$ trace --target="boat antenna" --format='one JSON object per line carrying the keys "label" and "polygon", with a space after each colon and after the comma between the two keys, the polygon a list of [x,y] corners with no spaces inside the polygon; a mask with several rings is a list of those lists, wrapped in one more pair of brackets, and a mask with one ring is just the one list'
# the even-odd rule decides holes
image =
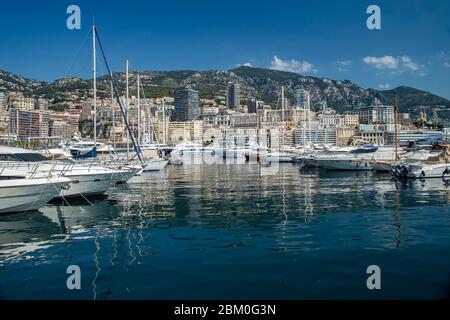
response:
{"label": "boat antenna", "polygon": [[[114,92],[116,97],[116,100],[120,107],[120,110],[124,119],[125,119],[125,123],[127,130],[132,142],[133,146],[137,151],[138,149],[134,135],[128,122],[128,121],[124,107],[120,98],[116,83],[108,63],[106,57],[102,44],[99,37],[97,28],[94,28],[96,36],[103,59],[105,63],[110,80],[113,85]],[[138,158],[142,165],[144,163],[142,158],[140,152],[137,152],[137,154]]]}

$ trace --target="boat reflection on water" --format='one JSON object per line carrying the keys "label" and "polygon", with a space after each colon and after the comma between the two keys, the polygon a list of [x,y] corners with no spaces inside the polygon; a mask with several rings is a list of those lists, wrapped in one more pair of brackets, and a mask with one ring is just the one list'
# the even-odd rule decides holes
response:
{"label": "boat reflection on water", "polygon": [[4,262],[8,260],[22,255],[26,257],[27,254],[47,245],[49,240],[56,240],[64,238],[59,225],[38,211],[27,211],[29,212],[5,215],[0,215],[0,266]]}

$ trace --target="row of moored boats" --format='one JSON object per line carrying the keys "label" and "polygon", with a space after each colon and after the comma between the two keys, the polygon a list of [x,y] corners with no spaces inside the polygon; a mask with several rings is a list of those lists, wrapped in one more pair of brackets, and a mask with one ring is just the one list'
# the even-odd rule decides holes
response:
{"label": "row of moored boats", "polygon": [[168,161],[160,158],[150,159],[143,162],[131,161],[122,161],[117,159],[107,158],[81,161],[51,160],[38,152],[25,149],[6,146],[0,146],[0,213],[7,213],[37,210],[52,199],[63,199],[75,197],[86,197],[105,193],[110,187],[120,183],[125,183],[147,171],[156,171],[164,168]]}

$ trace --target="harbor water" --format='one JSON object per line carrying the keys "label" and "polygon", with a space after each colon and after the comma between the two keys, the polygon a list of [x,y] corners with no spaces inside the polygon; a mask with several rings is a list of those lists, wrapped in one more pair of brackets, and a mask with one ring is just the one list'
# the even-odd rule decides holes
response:
{"label": "harbor water", "polygon": [[[318,170],[301,170],[296,164],[280,164],[277,172],[268,174],[257,164],[202,164],[167,167],[164,172],[143,174],[134,184],[113,186],[102,198],[48,204],[38,211],[0,216],[0,299],[361,299],[449,298],[450,294],[450,188],[440,179],[395,182],[388,175],[369,172],[330,172]],[[381,290],[367,289],[367,268],[370,264],[379,266],[381,273]],[[79,266],[81,274],[81,289],[69,290],[66,283],[69,276],[66,271],[70,265]]]}

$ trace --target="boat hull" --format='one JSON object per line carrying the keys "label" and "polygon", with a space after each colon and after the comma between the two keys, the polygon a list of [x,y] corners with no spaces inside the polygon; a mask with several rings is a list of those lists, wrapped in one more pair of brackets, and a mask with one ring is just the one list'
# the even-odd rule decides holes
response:
{"label": "boat hull", "polygon": [[[58,196],[62,190],[71,184],[71,180],[67,178],[37,178],[35,179],[29,179],[7,180],[0,181],[0,213],[13,213],[27,211],[37,210],[40,208],[52,199]],[[30,182],[24,185],[26,181]]]}
{"label": "boat hull", "polygon": [[110,172],[101,172],[103,173],[77,175],[72,173],[64,175],[66,177],[71,179],[72,183],[70,189],[61,191],[58,197],[77,197],[95,195],[99,195],[104,193],[108,190],[110,186],[118,182],[115,180],[119,178],[117,178],[114,173]]}
{"label": "boat hull", "polygon": [[450,165],[445,163],[439,164],[430,164],[432,165],[415,164],[401,165],[394,169],[399,173],[395,176],[406,178],[416,179],[437,178],[444,178],[449,177],[450,173]]}
{"label": "boat hull", "polygon": [[353,160],[321,159],[322,160],[318,160],[318,166],[327,170],[332,170],[353,171],[368,171],[373,170],[372,166],[369,162]]}
{"label": "boat hull", "polygon": [[160,159],[155,159],[157,160],[152,160],[145,162],[143,169],[144,172],[155,171],[159,171],[164,169],[168,163],[169,162],[168,160]]}

